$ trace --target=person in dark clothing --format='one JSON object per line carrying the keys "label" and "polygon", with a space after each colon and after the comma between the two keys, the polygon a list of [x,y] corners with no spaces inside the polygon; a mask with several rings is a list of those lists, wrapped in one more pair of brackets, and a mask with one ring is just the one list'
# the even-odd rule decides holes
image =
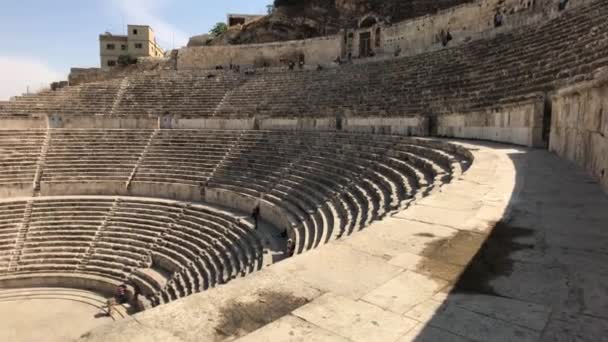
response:
{"label": "person in dark clothing", "polygon": [[107,316],[112,317],[113,313],[115,309],[113,308],[117,305],[121,305],[128,302],[128,290],[126,284],[120,284],[116,289],[113,297],[107,300],[106,304],[107,312]]}
{"label": "person in dark clothing", "polygon": [[292,239],[288,239],[287,241],[286,248],[286,252],[288,257],[290,257],[294,255],[295,251],[295,244]]}
{"label": "person in dark clothing", "polygon": [[254,222],[254,229],[257,230],[258,228],[258,224],[260,212],[260,208],[259,205],[255,205],[257,206],[253,209],[251,216]]}
{"label": "person in dark clothing", "polygon": [[452,39],[452,36],[449,30],[446,31],[442,29],[440,33],[440,38],[441,42],[444,47],[448,45],[449,41],[453,40]]}
{"label": "person in dark clothing", "polygon": [[123,304],[128,302],[128,290],[126,284],[122,284],[117,287],[117,289],[115,294],[116,302],[119,304]]}
{"label": "person in dark clothing", "polygon": [[289,61],[288,64],[289,71],[290,70],[294,70],[295,66],[295,63],[293,61]]}
{"label": "person in dark clothing", "polygon": [[558,7],[559,11],[561,11],[565,9],[569,0],[559,0]]}
{"label": "person in dark clothing", "polygon": [[394,52],[394,56],[396,57],[400,56],[400,55],[402,51],[401,47],[399,46],[397,46]]}
{"label": "person in dark clothing", "polygon": [[495,15],[494,18],[494,25],[495,27],[499,27],[502,26],[503,22],[503,15],[502,15],[499,10]]}

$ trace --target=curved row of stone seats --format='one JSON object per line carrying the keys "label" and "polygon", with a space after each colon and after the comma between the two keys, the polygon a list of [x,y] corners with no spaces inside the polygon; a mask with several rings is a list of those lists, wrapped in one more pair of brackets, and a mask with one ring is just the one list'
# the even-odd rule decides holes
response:
{"label": "curved row of stone seats", "polygon": [[11,263],[14,249],[17,242],[24,218],[24,214],[26,203],[24,202],[0,202],[0,274],[1,274],[7,271]]}
{"label": "curved row of stone seats", "polygon": [[264,115],[286,117],[339,115],[347,111],[353,115],[370,116],[466,112],[521,101],[527,96],[551,91],[562,82],[585,79],[592,72],[608,64],[608,7],[605,0],[598,1],[566,11],[555,19],[530,27],[523,27],[485,39],[477,40],[455,47],[408,57],[359,65],[348,65],[335,69],[265,74],[250,78],[227,96],[217,114],[223,116]]}
{"label": "curved row of stone seats", "polygon": [[226,93],[238,84],[240,77],[234,74],[219,72],[207,72],[190,71],[186,72],[169,72],[137,74],[126,78],[123,82],[124,86],[116,103],[113,115],[139,115],[144,114],[151,115],[178,114],[182,116],[192,116],[197,117],[212,116],[215,109],[222,100]]}
{"label": "curved row of stone seats", "polygon": [[583,80],[589,77],[593,71],[608,65],[608,7],[605,0],[598,0],[565,11],[559,16],[543,23],[526,26],[454,47],[397,59],[345,66],[319,71],[312,70],[248,75],[233,75],[223,72],[211,77],[208,72],[158,72],[139,75],[117,80],[87,84],[32,96],[21,97],[1,106],[0,115],[61,114],[181,115],[193,117],[221,116],[226,117],[250,117],[254,115],[285,117],[341,115],[346,112],[362,116],[401,116],[411,114],[468,112],[518,102],[553,90],[562,83]]}
{"label": "curved row of stone seats", "polygon": [[46,131],[28,131],[14,130],[8,131],[0,130],[0,185],[15,185],[21,183],[33,184],[37,167],[37,163],[40,156],[42,145],[46,135]]}
{"label": "curved row of stone seats", "polygon": [[[15,252],[16,256],[13,267],[9,270],[9,274],[17,274],[54,271],[52,272],[72,272],[76,271],[82,256],[86,254],[106,216],[113,204],[113,200],[109,198],[92,200],[82,199],[62,199],[40,200],[33,201],[30,216],[24,224],[26,230],[22,243],[17,246]],[[113,273],[100,272],[100,275],[107,277]]]}
{"label": "curved row of stone seats", "polygon": [[[454,167],[467,158],[456,151],[443,151],[447,147],[420,140],[397,136],[326,132],[175,130],[52,130],[41,183],[43,188],[56,182],[61,191],[62,186],[76,189],[117,181],[122,189],[107,189],[125,194],[130,186],[145,185],[162,185],[171,192],[172,185],[184,185],[195,194],[210,189],[227,190],[249,198],[249,202],[261,201],[286,217],[290,226],[279,228],[291,230],[295,235],[296,253],[306,251],[330,240],[359,230],[390,212],[403,207],[416,196],[425,196],[436,186],[450,180],[452,173],[460,171]],[[95,191],[102,193],[107,188],[96,186]]]}
{"label": "curved row of stone seats", "polygon": [[238,131],[219,131],[181,130],[176,132],[171,130],[160,130],[155,138],[151,142],[146,154],[139,166],[133,182],[176,183],[191,185],[198,185],[205,184],[217,166],[229,152],[242,133]]}
{"label": "curved row of stone seats", "polygon": [[13,116],[46,115],[58,114],[71,115],[79,115],[83,114],[92,115],[105,115],[110,113],[112,109],[121,85],[121,80],[109,80],[109,81],[89,83],[77,86],[66,87],[56,91],[46,91],[33,95],[19,96],[0,107],[0,115],[5,114]]}
{"label": "curved row of stone seats", "polygon": [[136,74],[122,78],[101,82],[88,83],[64,88],[57,91],[46,91],[39,94],[19,97],[0,106],[0,115],[18,116],[23,115],[50,115],[55,114],[68,115],[114,115],[118,116],[133,115],[144,115],[161,116],[167,114],[177,114],[198,117],[211,116],[228,91],[236,87],[242,78],[239,74],[206,71],[202,72],[193,71],[183,72],[174,71],[172,72],[156,72]]}
{"label": "curved row of stone seats", "polygon": [[2,269],[0,276],[32,276],[38,274],[66,273],[95,275],[111,281],[128,282],[137,286],[149,305],[156,305],[198,292],[262,268],[263,247],[250,222],[237,215],[202,205],[163,200],[120,197],[55,197],[32,200],[29,213],[25,201],[0,203],[0,253]]}
{"label": "curved row of stone seats", "polygon": [[421,141],[395,136],[381,136],[327,132],[250,131],[243,133],[227,157],[223,160],[207,183],[208,188],[223,188],[264,201],[285,211],[295,225],[297,253],[313,248],[330,240],[363,228],[371,222],[402,206],[417,193],[425,196],[435,185],[448,181],[463,158],[426,146]]}
{"label": "curved row of stone seats", "polygon": [[120,181],[127,183],[154,130],[106,130],[94,129],[72,130],[51,129],[48,149],[45,158],[45,164],[41,180],[46,183],[57,182],[81,182],[89,180],[104,181]]}

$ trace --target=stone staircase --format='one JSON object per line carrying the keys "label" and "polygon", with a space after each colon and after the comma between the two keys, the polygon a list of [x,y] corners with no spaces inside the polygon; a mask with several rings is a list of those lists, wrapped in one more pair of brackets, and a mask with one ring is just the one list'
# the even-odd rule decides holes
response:
{"label": "stone staircase", "polygon": [[52,132],[51,130],[47,130],[45,138],[42,144],[40,155],[36,164],[36,170],[33,183],[34,196],[39,196],[40,192],[40,183],[42,176],[43,171],[46,161],[47,152],[48,152],[52,137],[51,138]]}
{"label": "stone staircase", "polygon": [[139,168],[149,151],[151,146],[159,131],[158,128],[151,133],[146,145],[140,155],[126,183],[126,188],[128,189],[129,188],[134,177],[136,176],[138,168]]}
{"label": "stone staircase", "polygon": [[103,235],[104,231],[107,227],[109,222],[110,222],[121,202],[121,198],[116,198],[112,206],[109,210],[107,214],[99,226],[94,235],[87,250],[83,255],[81,260],[76,268],[75,272],[79,272],[86,268],[88,264],[90,259],[95,252],[96,245]]}
{"label": "stone staircase", "polygon": [[32,211],[33,204],[33,200],[29,200],[31,201],[27,201],[23,216],[23,219],[18,231],[18,233],[13,250],[12,256],[8,265],[7,273],[11,273],[17,271],[19,267],[19,263],[22,255],[26,239],[27,239]]}

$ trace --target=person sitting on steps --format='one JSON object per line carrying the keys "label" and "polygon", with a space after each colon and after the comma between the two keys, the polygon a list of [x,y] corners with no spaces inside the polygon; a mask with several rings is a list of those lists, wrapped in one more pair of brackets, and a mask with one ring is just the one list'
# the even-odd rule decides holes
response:
{"label": "person sitting on steps", "polygon": [[114,308],[116,305],[120,305],[124,304],[128,302],[128,290],[126,284],[122,284],[117,287],[114,295],[112,298],[108,299],[106,304],[107,310],[107,316],[112,317],[115,310]]}
{"label": "person sitting on steps", "polygon": [[294,255],[295,251],[295,244],[291,238],[287,240],[286,249],[286,253],[288,257],[290,257]]}

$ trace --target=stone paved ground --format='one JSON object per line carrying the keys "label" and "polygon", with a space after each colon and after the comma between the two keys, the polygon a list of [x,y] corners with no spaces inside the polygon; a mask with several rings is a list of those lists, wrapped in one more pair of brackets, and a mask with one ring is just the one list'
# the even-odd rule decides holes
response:
{"label": "stone paved ground", "polygon": [[97,329],[86,336],[85,341],[214,341],[241,337],[239,341],[595,341],[608,341],[608,196],[580,170],[546,151],[483,143],[466,143],[475,152],[475,163],[462,177],[409,209],[375,224],[353,236],[285,261],[243,279],[236,280],[225,286],[142,313],[131,319]]}
{"label": "stone paved ground", "polygon": [[101,310],[98,308],[105,302],[105,298],[88,291],[70,289],[50,288],[32,288],[28,289],[0,289],[0,341],[13,342],[62,342],[76,339],[82,334],[94,328],[114,321],[109,317],[100,314]]}

